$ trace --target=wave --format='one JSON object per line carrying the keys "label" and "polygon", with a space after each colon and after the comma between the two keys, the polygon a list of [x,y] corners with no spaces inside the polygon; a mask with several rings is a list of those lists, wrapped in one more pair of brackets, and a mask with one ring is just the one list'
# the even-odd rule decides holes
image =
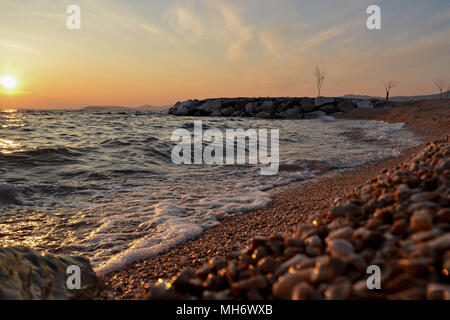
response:
{"label": "wave", "polygon": [[6,158],[36,158],[49,157],[54,155],[58,156],[71,157],[78,157],[82,155],[82,153],[78,151],[73,150],[73,149],[61,146],[62,147],[40,148],[33,149],[27,150],[21,150],[16,152],[0,154],[1,157]]}
{"label": "wave", "polygon": [[19,189],[14,186],[7,184],[0,184],[0,202],[9,203],[18,205],[22,205],[26,204],[22,197],[21,192]]}

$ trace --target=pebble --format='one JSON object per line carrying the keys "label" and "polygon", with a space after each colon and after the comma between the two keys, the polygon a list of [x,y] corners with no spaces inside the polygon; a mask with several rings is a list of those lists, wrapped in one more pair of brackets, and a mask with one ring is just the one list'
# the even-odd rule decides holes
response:
{"label": "pebble", "polygon": [[333,218],[343,217],[347,214],[354,216],[355,216],[359,215],[361,211],[360,207],[352,203],[346,203],[338,206],[333,207],[330,213],[330,217]]}
{"label": "pebble", "polygon": [[293,288],[299,283],[310,280],[313,269],[311,268],[302,270],[292,273],[288,273],[280,278],[273,286],[272,292],[275,298],[286,300],[291,298]]}
{"label": "pebble", "polygon": [[421,211],[416,211],[411,218],[410,222],[410,226],[413,232],[423,231],[424,230],[428,230],[432,228],[432,221],[431,216],[425,211],[427,210],[419,210]]}
{"label": "pebble", "polygon": [[354,254],[354,250],[353,246],[349,241],[342,239],[338,239],[334,240],[331,240],[328,245],[327,250],[328,251],[330,252],[332,256],[337,257],[346,258]]}
{"label": "pebble", "polygon": [[[188,270],[179,273],[170,281],[150,285],[146,298],[157,299],[173,298],[188,299],[194,298],[213,299],[290,299],[297,300],[320,299],[340,300],[353,299],[421,299],[450,300],[449,272],[450,266],[450,203],[448,199],[449,183],[448,155],[441,150],[450,150],[448,139],[428,145],[425,152],[393,170],[387,170],[376,179],[359,188],[345,198],[337,200],[332,208],[325,213],[321,211],[311,216],[297,227],[293,237],[284,237],[278,233],[270,237],[253,237],[244,251],[228,253],[226,260],[217,258],[211,259],[207,265],[195,272]],[[382,290],[367,290],[367,266],[376,264],[382,269]]]}

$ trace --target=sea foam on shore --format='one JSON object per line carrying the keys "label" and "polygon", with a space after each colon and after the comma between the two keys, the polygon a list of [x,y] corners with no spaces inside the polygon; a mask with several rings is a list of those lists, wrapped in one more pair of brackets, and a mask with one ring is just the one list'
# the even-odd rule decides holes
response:
{"label": "sea foam on shore", "polygon": [[[239,128],[278,128],[280,132],[280,172],[274,177],[262,177],[258,167],[248,165],[194,166],[176,165],[172,163],[170,156],[173,145],[170,138],[173,131],[179,128],[192,129],[194,119],[140,112],[30,111],[17,114],[13,125],[4,124],[4,135],[15,138],[14,145],[20,146],[14,152],[0,153],[4,181],[15,190],[15,195],[21,194],[25,205],[19,207],[14,200],[2,206],[0,231],[9,236],[0,238],[0,245],[33,243],[38,249],[81,255],[90,259],[97,272],[104,274],[165,251],[219,224],[223,218],[265,207],[271,203],[271,189],[297,181],[314,178],[323,172],[336,168],[350,167],[395,156],[403,150],[417,143],[411,132],[403,129],[402,125],[373,121],[347,120],[326,121],[322,119],[302,120],[265,120],[236,118],[232,119],[202,118],[204,128],[232,129]],[[32,227],[33,232],[24,234],[21,230]],[[78,132],[72,132],[75,124]]]}
{"label": "sea foam on shore", "polygon": [[[450,268],[450,142],[448,136],[443,140],[429,143],[423,150],[402,165],[386,170],[371,182],[359,187],[344,200],[336,199],[333,207],[326,212],[318,212],[310,216],[307,223],[299,225],[294,238],[287,238],[277,234],[270,237],[254,237],[247,248],[238,252],[231,252],[225,257],[214,257],[203,267],[196,270],[186,269],[166,281],[161,280],[140,291],[140,299],[249,299],[253,300],[274,299],[312,300],[321,299],[337,300],[346,299],[385,299],[398,300],[413,299],[450,300],[450,287],[448,283]],[[374,271],[379,270],[379,284],[376,290],[370,290],[368,278]]]}

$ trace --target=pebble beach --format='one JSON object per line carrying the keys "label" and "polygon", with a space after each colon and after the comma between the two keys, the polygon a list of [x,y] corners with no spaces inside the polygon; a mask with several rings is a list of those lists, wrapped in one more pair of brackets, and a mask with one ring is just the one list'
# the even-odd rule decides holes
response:
{"label": "pebble beach", "polygon": [[[315,299],[394,298],[416,299],[429,298],[448,298],[448,241],[448,196],[449,144],[448,140],[450,112],[448,100],[410,103],[404,106],[392,108],[356,110],[350,113],[334,116],[352,119],[369,119],[390,122],[402,122],[424,142],[424,146],[410,148],[397,157],[359,167],[329,172],[312,181],[302,181],[275,189],[272,204],[267,208],[226,219],[218,226],[197,237],[151,259],[133,264],[121,271],[103,276],[106,287],[103,299],[173,299],[177,298],[218,299]],[[385,269],[383,283],[388,283],[388,289],[368,296],[361,284],[367,265],[376,263]]]}

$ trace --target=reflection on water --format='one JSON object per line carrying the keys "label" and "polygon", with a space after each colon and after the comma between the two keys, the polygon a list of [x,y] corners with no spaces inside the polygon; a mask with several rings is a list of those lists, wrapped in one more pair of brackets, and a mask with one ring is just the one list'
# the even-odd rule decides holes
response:
{"label": "reflection on water", "polygon": [[14,143],[14,141],[0,138],[0,153],[6,154],[10,154],[15,152],[19,152],[21,151],[17,149],[20,148],[20,144],[16,143]]}
{"label": "reflection on water", "polygon": [[[11,128],[21,127],[24,125],[23,120],[23,115],[16,109],[2,109],[0,112],[0,127],[4,129]],[[0,132],[0,153],[5,154],[9,154],[23,151],[20,144],[11,139],[7,137],[2,136],[2,132]]]}
{"label": "reflection on water", "polygon": [[19,111],[16,109],[1,109],[0,112],[0,127],[3,128],[8,128],[21,127],[24,125],[23,120],[23,113]]}

